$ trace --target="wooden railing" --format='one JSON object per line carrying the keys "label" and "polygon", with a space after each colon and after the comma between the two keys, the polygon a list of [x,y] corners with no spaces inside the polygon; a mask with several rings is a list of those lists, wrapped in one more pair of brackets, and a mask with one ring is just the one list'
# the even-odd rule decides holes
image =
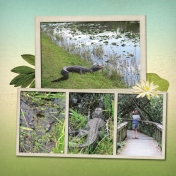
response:
{"label": "wooden railing", "polygon": [[117,142],[120,142],[124,140],[127,136],[127,128],[128,122],[124,122],[120,124],[117,126]]}
{"label": "wooden railing", "polygon": [[[155,131],[154,131],[156,135],[155,134],[156,137],[155,138],[157,142],[162,143],[162,124],[160,124],[155,122],[143,120],[139,120],[139,121],[141,125],[141,126],[146,125],[147,125],[151,127],[150,130],[152,134],[153,132],[152,126],[153,128],[154,126]],[[127,121],[132,121],[132,119],[121,119],[126,122]]]}

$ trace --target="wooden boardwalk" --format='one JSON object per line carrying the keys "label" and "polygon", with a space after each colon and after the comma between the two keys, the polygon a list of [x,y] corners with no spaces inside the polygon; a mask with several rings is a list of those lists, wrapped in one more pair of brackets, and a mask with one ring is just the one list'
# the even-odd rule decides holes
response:
{"label": "wooden boardwalk", "polygon": [[159,148],[157,143],[153,138],[146,135],[138,132],[138,135],[139,139],[132,139],[132,132],[131,130],[127,130],[127,138],[125,140],[126,145],[122,148],[122,150],[119,155],[130,156],[161,156],[161,149]]}

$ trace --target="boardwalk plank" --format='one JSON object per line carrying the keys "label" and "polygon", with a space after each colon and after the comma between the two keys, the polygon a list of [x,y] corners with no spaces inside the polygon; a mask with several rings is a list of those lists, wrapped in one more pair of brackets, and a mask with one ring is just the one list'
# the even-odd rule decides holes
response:
{"label": "boardwalk plank", "polygon": [[125,145],[120,153],[120,155],[129,156],[161,156],[162,153],[161,152],[160,148],[159,148],[157,143],[154,139],[154,138],[148,136],[142,133],[139,133],[138,131],[138,135],[139,139],[132,139],[132,132],[131,130],[127,130],[127,138],[125,140],[126,145]]}

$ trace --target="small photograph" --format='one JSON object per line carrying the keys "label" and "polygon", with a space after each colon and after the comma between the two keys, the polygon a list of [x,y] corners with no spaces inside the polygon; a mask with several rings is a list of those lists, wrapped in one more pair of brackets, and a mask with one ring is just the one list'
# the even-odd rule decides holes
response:
{"label": "small photograph", "polygon": [[114,126],[114,94],[104,93],[69,93],[69,108],[68,131],[68,154],[87,154],[94,155],[92,154],[103,155],[113,155],[113,148]]}
{"label": "small photograph", "polygon": [[19,141],[19,153],[48,153],[50,154],[55,153],[64,154],[65,138],[65,111],[66,97],[65,93],[59,92],[52,92],[30,91],[20,91],[20,105],[19,109],[20,113],[19,114],[18,121],[19,139],[16,141]]}
{"label": "small photograph", "polygon": [[137,94],[118,94],[118,112],[117,116],[118,120],[117,131],[117,155],[127,157],[127,156],[136,158],[137,157],[161,157],[164,155],[165,145],[165,120],[164,109],[165,105],[164,100],[164,94],[158,94],[158,96],[151,96],[149,100],[147,97],[143,97],[137,98]]}
{"label": "small photograph", "polygon": [[80,89],[104,89],[125,88],[129,88],[133,86],[142,79],[145,80],[143,76],[146,72],[145,66],[140,67],[145,64],[145,40],[144,42],[145,34],[145,23],[139,17],[135,20],[131,20],[118,21],[118,17],[115,21],[93,21],[82,21],[76,21],[73,19],[69,21],[60,21],[50,22],[46,20],[46,22],[40,20],[40,29],[37,34],[40,32],[40,44],[41,50],[40,48],[41,53],[39,58],[41,61],[41,87],[46,88]]}

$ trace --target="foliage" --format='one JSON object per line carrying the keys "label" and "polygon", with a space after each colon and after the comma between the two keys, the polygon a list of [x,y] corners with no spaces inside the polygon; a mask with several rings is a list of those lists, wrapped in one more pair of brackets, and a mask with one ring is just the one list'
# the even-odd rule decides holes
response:
{"label": "foliage", "polygon": [[114,107],[113,109],[114,105],[114,101],[109,101],[112,99],[112,95],[110,94],[105,94],[104,99],[104,105],[106,110],[105,110],[107,115],[110,117],[111,115],[112,117],[113,119],[114,117]]}
{"label": "foliage", "polygon": [[[24,88],[25,87],[31,86],[30,87],[30,88],[34,88],[35,86],[35,69],[32,68],[27,66],[18,66],[20,67],[16,67],[11,70],[13,72],[19,74],[16,77],[11,80],[10,85],[14,85],[14,87],[18,87],[20,86]],[[22,56],[22,57],[25,61],[34,66],[35,66],[35,57],[33,55],[25,54],[23,55]]]}
{"label": "foliage", "polygon": [[152,82],[155,84],[153,85],[158,85],[159,86],[158,90],[161,91],[167,91],[169,87],[169,82],[167,80],[160,77],[156,74],[154,73],[147,73],[147,81]]}
{"label": "foliage", "polygon": [[131,118],[130,113],[135,109],[133,108],[138,108],[142,120],[147,120],[155,122],[160,123],[162,122],[163,108],[163,96],[160,94],[158,98],[156,97],[152,97],[149,101],[146,97],[142,98],[136,98],[136,95],[132,94],[119,94],[118,97],[118,116],[122,118]]}
{"label": "foliage", "polygon": [[[19,140],[20,146],[19,151],[26,153],[64,153],[65,137],[65,118],[61,115],[65,115],[65,109],[62,104],[65,104],[65,93],[49,92],[27,92],[23,91],[25,92],[21,92],[20,101],[21,99],[20,106],[20,135]],[[49,124],[49,129],[48,127]]]}
{"label": "foliage", "polygon": [[112,154],[113,152],[113,147],[114,125],[113,117],[114,111],[114,95],[112,94],[89,93],[70,93],[69,104],[70,109],[69,124],[69,129],[72,131],[77,131],[80,129],[84,129],[88,120],[92,118],[92,114],[97,107],[101,107],[103,110],[103,114],[102,119],[106,121],[106,125],[105,130],[103,127],[102,129],[101,140],[99,141],[94,145],[89,146],[84,148],[72,147],[75,145],[81,144],[85,143],[86,139],[86,136],[75,136],[69,135],[69,153],[80,154],[105,154],[103,155]]}
{"label": "foliage", "polygon": [[69,123],[71,128],[72,126],[72,129],[76,130],[80,129],[84,127],[87,121],[87,119],[83,116],[77,112],[77,110],[74,111],[73,109],[70,109],[70,114]]}
{"label": "foliage", "polygon": [[70,109],[71,109],[81,114],[89,120],[91,115],[97,107],[101,107],[103,110],[104,115],[106,120],[111,117],[113,118],[114,112],[114,94],[104,93],[70,93],[69,96],[69,105]]}
{"label": "foliage", "polygon": [[117,145],[117,154],[120,154],[121,151],[126,144],[123,140],[121,143],[120,141]]}
{"label": "foliage", "polygon": [[162,148],[162,143],[159,143],[158,141],[158,146],[159,146],[161,150]]}
{"label": "foliage", "polygon": [[[147,97],[141,98],[136,98],[136,95],[132,94],[119,94],[118,97],[118,123],[120,123],[122,122],[122,118],[128,119],[132,119],[131,114],[131,112],[135,109],[133,108],[138,108],[141,119],[142,120],[146,120],[162,124],[163,116],[163,97],[160,93],[159,96],[160,97],[151,97],[150,101],[149,99],[148,101]],[[140,127],[139,131],[140,131],[150,136],[155,137],[155,127],[153,127],[149,125],[145,125],[141,124]],[[132,129],[131,128],[131,123],[129,123],[128,128]]]}
{"label": "foliage", "polygon": [[65,120],[64,122],[62,121],[58,121],[57,125],[56,123],[54,130],[53,128],[54,135],[53,136],[55,140],[55,144],[56,143],[54,148],[52,148],[52,153],[64,153],[65,139]]}
{"label": "foliage", "polygon": [[51,106],[51,105],[55,107],[57,107],[57,105],[52,103],[53,102],[49,100],[57,98],[64,100],[65,99],[65,95],[63,93],[57,92],[42,92],[42,93],[37,91],[33,92],[33,91],[30,92],[22,92],[22,97],[24,96],[26,100],[31,101],[31,102],[41,106],[42,105]]}
{"label": "foliage", "polygon": [[22,54],[22,57],[25,61],[34,66],[35,66],[35,57],[32,55],[28,54],[24,54],[23,56]]}

